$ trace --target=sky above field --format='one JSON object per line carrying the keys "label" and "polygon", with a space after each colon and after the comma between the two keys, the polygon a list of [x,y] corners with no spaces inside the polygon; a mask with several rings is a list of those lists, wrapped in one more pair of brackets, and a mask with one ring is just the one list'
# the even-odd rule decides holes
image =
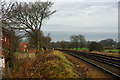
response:
{"label": "sky above field", "polygon": [[[51,16],[49,20],[45,20],[43,24],[42,29],[45,35],[47,35],[49,32],[52,39],[52,41],[60,41],[62,40],[69,41],[69,38],[71,35],[78,34],[76,35],[81,34],[85,36],[86,40],[95,41],[99,41],[103,39],[109,38],[118,39],[118,1],[120,0],[49,0],[55,3],[54,4],[51,10],[57,10],[57,12]],[[25,0],[28,2],[34,0]],[[20,1],[25,1],[23,0],[17,0]],[[47,1],[45,0],[40,0],[43,1]]]}

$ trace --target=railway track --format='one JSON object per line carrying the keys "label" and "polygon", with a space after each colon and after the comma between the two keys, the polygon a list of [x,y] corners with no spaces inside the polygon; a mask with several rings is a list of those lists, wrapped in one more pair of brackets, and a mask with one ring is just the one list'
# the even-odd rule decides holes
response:
{"label": "railway track", "polygon": [[120,57],[116,57],[104,55],[93,53],[87,53],[78,51],[70,50],[56,49],[57,50],[61,51],[75,57],[81,60],[83,60],[83,61],[88,63],[99,68],[100,69],[106,72],[112,76],[117,79],[120,78]]}

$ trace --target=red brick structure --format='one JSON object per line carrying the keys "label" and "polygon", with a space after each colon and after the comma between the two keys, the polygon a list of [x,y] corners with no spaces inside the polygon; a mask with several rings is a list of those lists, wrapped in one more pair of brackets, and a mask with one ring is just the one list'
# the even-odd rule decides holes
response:
{"label": "red brick structure", "polygon": [[2,53],[3,55],[5,51],[8,52],[5,50],[9,48],[10,38],[12,34],[12,31],[9,30],[3,27],[2,28],[1,36],[1,40],[2,44],[1,42],[2,48]]}
{"label": "red brick structure", "polygon": [[[3,27],[0,27],[0,54],[4,56],[4,59],[6,54],[4,53],[9,51],[6,50],[9,48],[10,44],[10,38],[12,34],[12,31],[9,30]],[[6,66],[6,59],[5,61],[5,68]]]}
{"label": "red brick structure", "polygon": [[36,49],[29,49],[29,52],[34,53],[36,52]]}
{"label": "red brick structure", "polygon": [[25,42],[23,42],[23,43],[19,45],[19,50],[22,52],[28,52],[28,44]]}
{"label": "red brick structure", "polygon": [[30,52],[35,53],[36,51],[36,49],[31,48],[33,49],[30,48],[29,50],[29,45],[25,42],[23,42],[23,43],[19,45],[19,51],[22,52]]}

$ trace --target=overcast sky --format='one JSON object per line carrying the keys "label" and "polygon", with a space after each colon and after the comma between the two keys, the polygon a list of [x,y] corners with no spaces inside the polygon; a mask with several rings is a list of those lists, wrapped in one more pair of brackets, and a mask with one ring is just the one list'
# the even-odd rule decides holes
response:
{"label": "overcast sky", "polygon": [[[103,39],[109,38],[118,39],[118,1],[120,0],[49,0],[54,2],[54,4],[52,8],[52,10],[57,10],[57,12],[56,13],[52,15],[50,19],[45,21],[43,24],[42,29],[45,35],[49,33],[50,33],[51,37],[52,37],[52,41],[58,41],[65,40],[69,41],[69,37],[74,34],[80,34],[84,35],[87,40],[94,41],[99,41]],[[28,1],[34,1],[32,0],[25,0]],[[20,1],[25,1],[23,0],[17,0]],[[45,1],[47,0],[43,0],[41,1]]]}
{"label": "overcast sky", "polygon": [[110,38],[117,39],[118,37],[118,2],[112,2],[112,0],[109,2],[101,2],[83,2],[56,2],[53,7],[53,9],[55,9],[58,11],[49,19],[51,20],[46,21],[42,29],[44,32],[45,33],[51,33],[51,38],[52,36],[53,41],[64,40],[69,40],[69,37],[73,34],[80,34],[84,35],[87,40],[96,41],[94,40],[99,41],[103,39]]}

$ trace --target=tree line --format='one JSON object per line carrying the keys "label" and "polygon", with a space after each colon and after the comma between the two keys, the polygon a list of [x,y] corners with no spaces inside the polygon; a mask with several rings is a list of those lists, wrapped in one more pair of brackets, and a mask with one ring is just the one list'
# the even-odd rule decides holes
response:
{"label": "tree line", "polygon": [[71,37],[70,35],[70,39],[69,37],[70,41],[63,41],[51,42],[51,47],[53,48],[57,48],[70,49],[77,48],[75,49],[82,48],[88,48],[92,50],[90,51],[94,50],[101,51],[106,48],[116,48],[120,47],[120,42],[115,41],[114,39],[110,38],[105,39],[98,42],[94,41],[86,41],[85,36],[81,35],[72,35]]}

